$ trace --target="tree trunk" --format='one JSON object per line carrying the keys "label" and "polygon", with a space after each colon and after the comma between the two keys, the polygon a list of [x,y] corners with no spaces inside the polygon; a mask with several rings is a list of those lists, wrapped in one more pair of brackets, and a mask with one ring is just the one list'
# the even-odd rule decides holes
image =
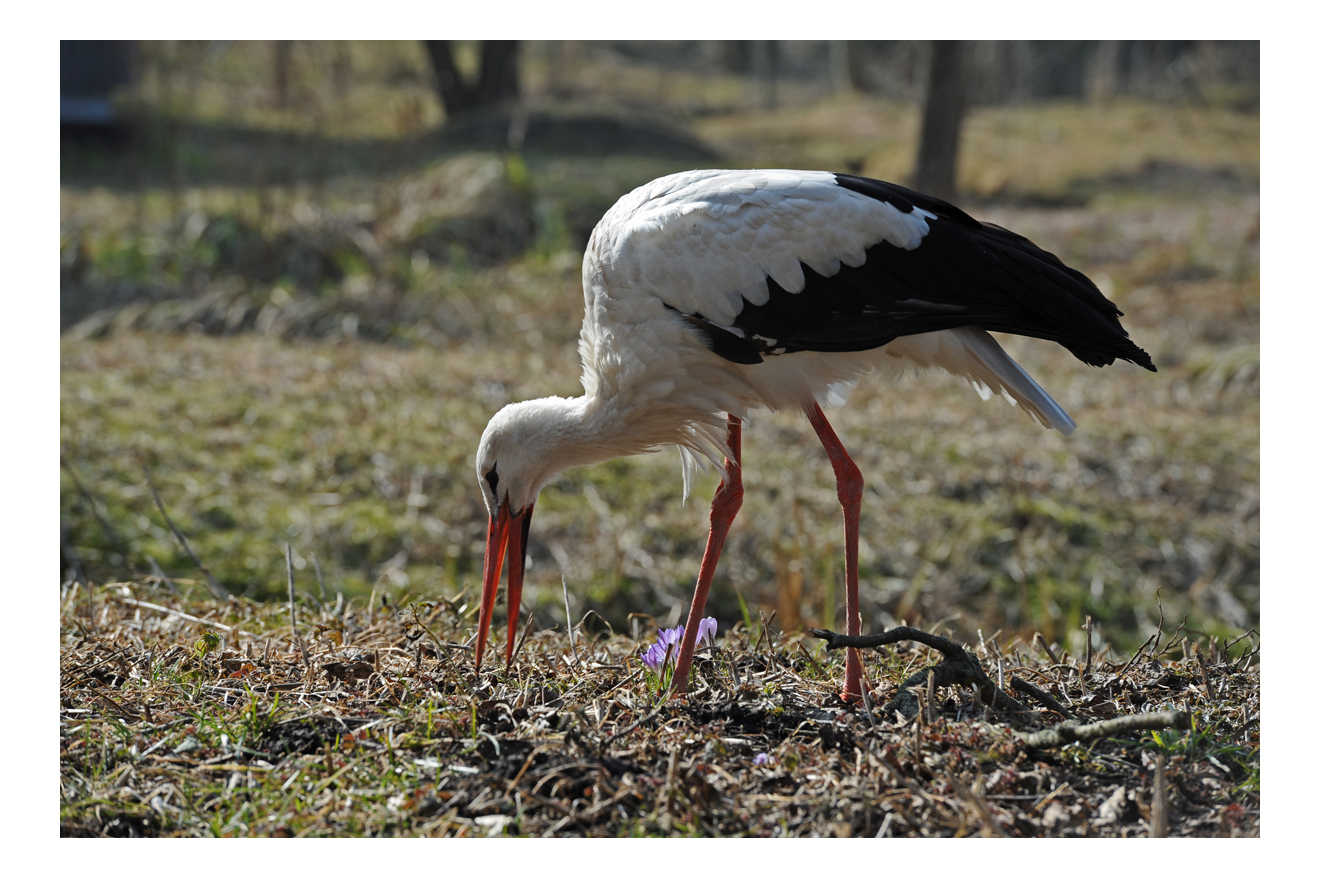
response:
{"label": "tree trunk", "polygon": [[858,89],[858,83],[854,74],[857,66],[855,61],[853,48],[849,41],[843,40],[832,40],[828,42],[831,89],[835,94],[846,94]]}
{"label": "tree trunk", "polygon": [[274,44],[274,81],[273,88],[275,95],[275,103],[278,109],[286,109],[289,104],[289,91],[290,71],[292,64],[292,41],[276,40]]}
{"label": "tree trunk", "polygon": [[760,106],[764,109],[773,109],[777,107],[777,86],[779,71],[779,45],[777,41],[754,41],[752,45],[752,66],[761,87]]}
{"label": "tree trunk", "polygon": [[425,41],[424,44],[433,69],[435,87],[448,119],[469,112],[472,102],[471,90],[465,83],[453,59],[452,51],[449,41]]}
{"label": "tree trunk", "polygon": [[478,77],[475,83],[466,83],[454,61],[450,41],[425,41],[425,47],[433,69],[436,89],[448,119],[493,109],[505,104],[515,102],[519,96],[517,65],[520,45],[518,41],[483,41],[480,45],[480,60]]}
{"label": "tree trunk", "polygon": [[934,41],[932,47],[920,142],[913,187],[919,191],[946,200],[952,200],[956,193],[956,165],[961,125],[966,105],[963,72],[966,49],[964,41]]}
{"label": "tree trunk", "polygon": [[750,71],[752,54],[751,41],[730,41],[719,41],[719,56],[721,68],[727,73],[734,74],[745,74]]}
{"label": "tree trunk", "polygon": [[481,54],[479,80],[477,84],[477,108],[482,109],[516,102],[519,96],[517,69],[519,41],[484,41],[481,45]]}

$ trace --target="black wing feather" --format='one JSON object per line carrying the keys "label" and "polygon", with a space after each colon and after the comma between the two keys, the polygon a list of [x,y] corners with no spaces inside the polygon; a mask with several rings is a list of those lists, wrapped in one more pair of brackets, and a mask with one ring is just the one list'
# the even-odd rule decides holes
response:
{"label": "black wing feather", "polygon": [[804,351],[841,352],[873,349],[903,336],[971,325],[1058,342],[1084,362],[1102,367],[1122,358],[1155,371],[1149,355],[1131,341],[1118,320],[1122,313],[1082,274],[1025,238],[996,225],[980,223],[951,204],[890,183],[838,173],[838,185],[888,203],[907,213],[918,207],[937,216],[919,247],[909,251],[883,242],[868,249],[865,262],[856,268],[845,266],[828,278],[802,265],[806,286],[800,293],[789,293],[768,277],[769,299],[762,305],[745,304],[731,328],[714,326],[697,315],[684,318],[703,333],[708,348],[737,363],[759,362],[762,355]]}

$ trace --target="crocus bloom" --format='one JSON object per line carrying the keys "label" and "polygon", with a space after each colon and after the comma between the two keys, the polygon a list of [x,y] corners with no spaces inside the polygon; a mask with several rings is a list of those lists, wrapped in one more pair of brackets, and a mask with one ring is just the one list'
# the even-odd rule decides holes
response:
{"label": "crocus bloom", "polygon": [[707,646],[713,647],[718,624],[716,620],[712,617],[706,617],[699,622],[698,637],[698,644],[703,644]]}
{"label": "crocus bloom", "polygon": [[659,631],[656,644],[652,645],[643,656],[643,663],[655,673],[660,673],[663,667],[677,654],[684,632],[683,625],[673,629],[663,629]]}
{"label": "crocus bloom", "polygon": [[[661,629],[657,636],[657,643],[651,646],[642,657],[643,662],[652,672],[659,673],[671,662],[675,660],[680,648],[685,631],[684,625],[671,629]],[[699,621],[698,636],[698,643],[713,646],[718,623],[712,616]]]}
{"label": "crocus bloom", "polygon": [[771,763],[776,758],[765,752],[757,754],[753,759],[752,762],[754,766],[764,766]]}
{"label": "crocus bloom", "polygon": [[685,632],[684,626],[680,625],[673,629],[664,629],[660,630],[657,637],[658,645],[662,647],[666,647],[672,644],[676,646],[680,645]]}
{"label": "crocus bloom", "polygon": [[667,648],[659,644],[653,644],[642,657],[643,663],[653,672],[659,673],[665,663],[668,652]]}

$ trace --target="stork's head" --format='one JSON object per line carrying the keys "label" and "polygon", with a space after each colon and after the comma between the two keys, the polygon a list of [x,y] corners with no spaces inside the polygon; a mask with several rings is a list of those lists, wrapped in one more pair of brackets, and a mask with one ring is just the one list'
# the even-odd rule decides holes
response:
{"label": "stork's head", "polygon": [[557,436],[563,428],[555,426],[561,418],[560,411],[568,400],[553,397],[510,404],[499,411],[489,422],[482,436],[476,458],[476,472],[488,511],[494,517],[502,505],[507,505],[513,513],[533,505],[541,488],[557,474],[553,452]]}
{"label": "stork's head", "polygon": [[534,504],[541,488],[574,461],[570,458],[577,412],[576,401],[552,397],[507,405],[491,419],[482,437],[475,460],[478,480],[490,517],[486,545],[476,658],[479,669],[489,631],[501,570],[506,552],[509,566],[508,602],[509,634],[505,661],[511,661],[516,633],[526,557],[527,538]]}

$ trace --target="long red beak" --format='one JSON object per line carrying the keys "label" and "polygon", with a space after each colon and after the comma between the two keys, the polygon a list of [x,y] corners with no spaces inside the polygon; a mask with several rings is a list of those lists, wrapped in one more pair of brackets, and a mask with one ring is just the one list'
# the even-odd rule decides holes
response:
{"label": "long red beak", "polygon": [[503,562],[507,551],[508,567],[508,639],[506,647],[506,665],[511,662],[517,631],[525,567],[527,540],[534,504],[530,503],[520,513],[511,513],[507,499],[490,519],[486,543],[475,667],[479,671],[490,628]]}

